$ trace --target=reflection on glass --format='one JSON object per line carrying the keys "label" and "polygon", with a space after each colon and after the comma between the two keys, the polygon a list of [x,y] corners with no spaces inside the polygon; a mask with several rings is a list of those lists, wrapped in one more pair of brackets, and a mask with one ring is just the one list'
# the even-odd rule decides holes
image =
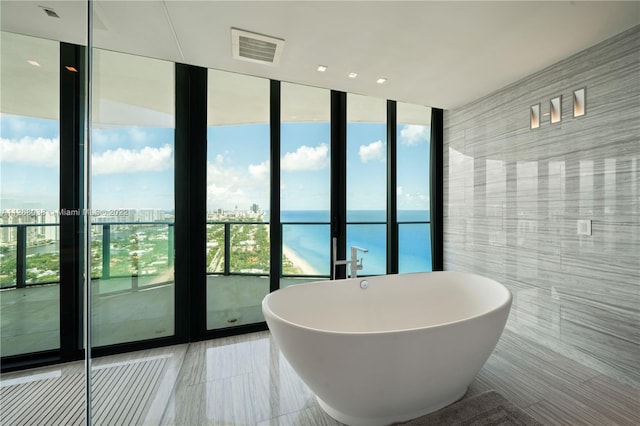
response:
{"label": "reflection on glass", "polygon": [[207,182],[207,235],[207,328],[212,329],[236,326],[264,321],[261,310],[261,301],[269,290],[270,255],[268,230],[270,193],[270,143],[269,110],[270,80],[209,69],[208,76]]}
{"label": "reflection on glass", "polygon": [[331,198],[330,183],[330,90],[292,84],[282,83],[281,91],[281,214],[283,246],[282,273],[287,278],[281,280],[281,287],[296,283],[316,280],[321,276],[329,276],[330,236],[330,202]]}
{"label": "reflection on glass", "polygon": [[[535,253],[537,250],[539,242],[538,233],[538,202],[539,198],[538,189],[539,182],[538,177],[538,161],[517,161],[516,166],[516,184],[517,192],[516,196],[517,204],[517,247],[525,247]],[[518,256],[516,272],[518,278],[523,279],[529,279],[536,276],[539,272],[538,263],[538,258],[535,256]]]}
{"label": "reflection on glass", "polygon": [[486,159],[486,200],[485,213],[487,218],[488,230],[488,243],[502,248],[506,245],[506,236],[505,227],[503,222],[504,210],[506,207],[506,168],[504,160],[498,160]]}
{"label": "reflection on glass", "polygon": [[60,348],[60,325],[59,194],[59,46],[57,42],[3,32],[0,35],[1,68],[0,91],[0,274],[0,356],[6,356]]}
{"label": "reflection on glass", "polygon": [[174,149],[174,78],[173,65],[168,62],[94,49],[92,140],[91,170],[92,174],[92,248],[92,345],[100,346],[174,335],[174,271],[173,267],[174,175],[173,153]]}

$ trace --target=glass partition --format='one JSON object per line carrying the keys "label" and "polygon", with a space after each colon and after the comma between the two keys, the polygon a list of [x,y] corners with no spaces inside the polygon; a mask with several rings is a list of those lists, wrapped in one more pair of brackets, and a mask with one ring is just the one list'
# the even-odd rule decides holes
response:
{"label": "glass partition", "polygon": [[269,291],[270,255],[269,221],[270,185],[270,142],[269,109],[270,89],[269,80],[221,71],[209,70],[208,83],[207,174],[207,242],[205,247],[207,254],[207,329],[218,329],[265,321],[261,309],[261,301]]}
{"label": "glass partition", "polygon": [[173,232],[174,226],[174,65],[169,62],[109,51],[93,49],[93,116],[91,168],[92,176],[92,238],[91,242],[92,310],[92,343],[94,347],[174,335],[174,298]]}
{"label": "glass partition", "polygon": [[60,148],[59,127],[60,51],[58,42],[4,32],[0,32],[1,53],[0,106],[0,190],[0,352],[3,357],[60,348],[60,281],[59,168]]}

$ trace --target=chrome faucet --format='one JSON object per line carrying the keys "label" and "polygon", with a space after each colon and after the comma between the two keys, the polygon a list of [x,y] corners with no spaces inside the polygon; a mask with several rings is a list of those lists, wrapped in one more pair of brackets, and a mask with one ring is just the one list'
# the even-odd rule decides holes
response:
{"label": "chrome faucet", "polygon": [[359,251],[366,253],[369,251],[366,249],[355,246],[351,246],[350,273],[351,271],[350,278],[357,278],[357,271],[363,269],[363,260],[362,257],[358,263],[357,252]]}
{"label": "chrome faucet", "polygon": [[357,255],[358,251],[365,253],[369,251],[366,249],[354,246],[351,246],[351,257],[348,261],[347,259],[341,260],[337,260],[337,238],[332,238],[333,248],[333,260],[332,258],[333,273],[332,278],[335,279],[336,275],[336,267],[340,265],[348,265],[348,278],[357,278],[357,271],[363,269],[363,260],[362,258],[358,261]]}

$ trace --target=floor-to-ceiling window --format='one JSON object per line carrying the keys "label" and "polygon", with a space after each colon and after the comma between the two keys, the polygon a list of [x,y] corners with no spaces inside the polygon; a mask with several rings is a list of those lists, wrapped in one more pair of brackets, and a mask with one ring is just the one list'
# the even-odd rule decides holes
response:
{"label": "floor-to-ceiling window", "polygon": [[397,190],[398,252],[398,273],[432,271],[431,252],[430,201],[429,179],[430,167],[430,132],[431,108],[423,106],[398,102],[397,107],[396,145],[397,149]]}
{"label": "floor-to-ceiling window", "polygon": [[[201,68],[208,76],[207,115],[206,177],[198,178],[206,188],[206,230],[196,232],[207,239],[197,250],[206,250],[206,267],[194,268],[206,275],[206,285],[185,281],[174,285],[174,169],[190,177],[189,167],[175,160],[175,95],[184,90],[175,86],[175,63],[103,50],[94,50],[91,174],[91,214],[92,340],[99,353],[120,350],[115,345],[154,340],[140,344],[162,344],[156,338],[189,339],[178,323],[189,315],[178,286],[206,288],[206,322],[206,331],[262,323],[261,300],[270,290],[296,283],[325,279],[331,275],[331,236],[338,228],[330,210],[338,192],[346,196],[346,234],[339,230],[348,259],[351,246],[367,249],[356,253],[361,265],[358,275],[374,275],[388,273],[388,259],[397,256],[399,273],[430,270],[429,153],[430,109],[386,100]],[[48,149],[55,146],[55,118],[42,118],[34,107],[31,117],[7,109],[11,104],[3,100],[12,92],[3,88],[2,133],[2,211],[10,210],[11,190],[26,195],[16,178],[29,167],[19,152],[20,147],[36,145],[41,149],[32,159],[45,158],[28,177],[31,191],[46,187],[45,195],[32,195],[40,204],[53,200],[51,211],[57,210],[57,175],[38,181],[41,173],[57,173]],[[7,222],[3,213],[1,286],[21,289],[20,282],[28,288],[55,289],[59,276],[55,264],[60,255],[55,242],[56,222]],[[30,330],[25,324],[37,323],[33,329],[48,336],[36,342],[42,346],[29,349],[3,344],[3,356],[56,348],[51,330],[59,327],[60,300],[45,299],[47,308],[27,316],[29,306],[5,304],[12,291],[2,291],[3,339],[12,337],[13,329]],[[346,173],[340,178],[331,175],[336,148],[346,150]],[[390,164],[395,163],[397,203],[389,200]],[[346,129],[345,137],[332,134],[335,117]],[[335,115],[335,93],[344,94],[345,106]],[[22,324],[4,320],[21,306]],[[60,89],[55,77],[45,79],[57,95]],[[388,145],[395,146],[397,162],[393,161]],[[273,257],[281,251],[277,274]],[[279,210],[272,211],[273,200],[279,200]],[[397,251],[387,240],[398,239]],[[45,66],[26,63],[36,71]],[[65,187],[61,194],[76,191]],[[397,212],[397,222],[389,212]],[[397,120],[390,118],[397,109]]]}
{"label": "floor-to-ceiling window", "polygon": [[209,70],[208,87],[207,138],[207,214],[206,265],[207,329],[217,329],[262,322],[261,301],[269,291],[270,253],[269,225],[270,219],[270,130],[269,121],[270,80],[221,71]]}
{"label": "floor-to-ceiling window", "polygon": [[59,128],[59,42],[2,32],[0,36],[1,51],[0,108],[0,317],[1,353],[3,357],[60,348],[60,280],[59,167],[60,151]]}
{"label": "floor-to-ceiling window", "polygon": [[[351,247],[357,247],[366,250],[355,253],[362,262],[362,269],[357,271],[357,275],[373,275],[386,273],[387,167],[387,132],[386,101],[382,99],[352,94],[347,94],[347,171],[346,175],[347,195],[347,258],[351,257]],[[348,270],[348,274],[353,275],[353,271]]]}
{"label": "floor-to-ceiling window", "polygon": [[92,296],[92,346],[102,346],[169,336],[174,334],[174,168],[174,63],[137,56],[95,49],[94,53],[91,173],[91,215],[92,231],[91,254]]}
{"label": "floor-to-ceiling window", "polygon": [[330,120],[330,90],[288,83],[282,83],[281,88],[281,136],[280,181],[282,237],[282,276],[280,287],[330,276],[330,209],[331,205],[330,158],[331,143]]}

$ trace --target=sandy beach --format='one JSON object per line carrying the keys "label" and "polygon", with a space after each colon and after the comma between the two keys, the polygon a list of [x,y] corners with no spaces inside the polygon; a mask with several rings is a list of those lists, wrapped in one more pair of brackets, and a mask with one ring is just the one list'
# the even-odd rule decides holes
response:
{"label": "sandy beach", "polygon": [[305,275],[320,275],[322,274],[318,271],[305,260],[287,246],[283,246],[283,255],[291,261],[295,266],[300,268]]}

